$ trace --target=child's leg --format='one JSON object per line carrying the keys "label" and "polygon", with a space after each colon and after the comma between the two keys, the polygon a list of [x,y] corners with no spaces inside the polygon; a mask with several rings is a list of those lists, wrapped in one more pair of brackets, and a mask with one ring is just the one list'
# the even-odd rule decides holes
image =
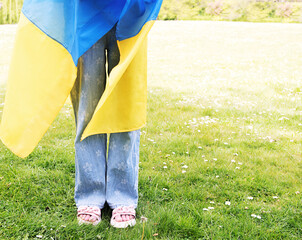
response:
{"label": "child's leg", "polygon": [[76,82],[71,92],[71,97],[75,115],[76,125],[75,154],[75,166],[76,170],[75,185],[75,200],[77,207],[82,206],[96,206],[102,209],[105,202],[105,189],[106,185],[105,181],[106,167],[106,146],[107,136],[106,134],[102,134],[90,136],[80,142],[80,138],[84,130],[91,118],[98,102],[102,95],[105,88],[106,76],[105,64],[106,60],[105,52],[106,38],[103,37],[79,59],[78,68],[78,74]]}
{"label": "child's leg", "polygon": [[136,131],[120,133],[114,133],[110,135],[108,156],[107,171],[107,179],[106,198],[109,205],[112,209],[116,208],[120,206],[132,206],[136,207],[138,200],[138,174],[139,156],[139,152],[140,130],[136,130]]}
{"label": "child's leg", "polygon": [[[114,209],[120,206],[133,206],[136,208],[138,200],[138,175],[139,153],[140,130],[135,131],[110,134],[107,167],[107,176],[106,199],[110,207]],[[108,54],[108,73],[118,64],[120,56],[119,50],[116,41],[115,33],[108,34],[108,48],[107,46]],[[117,221],[128,221],[134,217],[131,215],[122,215],[116,218]]]}

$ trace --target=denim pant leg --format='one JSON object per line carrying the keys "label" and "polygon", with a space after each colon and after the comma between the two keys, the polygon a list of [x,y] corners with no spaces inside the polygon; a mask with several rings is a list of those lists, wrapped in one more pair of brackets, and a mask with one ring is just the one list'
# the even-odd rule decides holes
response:
{"label": "denim pant leg", "polygon": [[[109,143],[107,167],[107,176],[106,199],[109,206],[113,209],[119,206],[128,206],[132,205],[136,208],[138,200],[138,175],[139,153],[140,129],[135,131],[115,133],[111,133],[109,139]],[[108,60],[108,72],[110,72],[114,66],[118,64],[119,60],[119,51],[116,42],[115,31],[108,34],[108,44],[107,48]]]}
{"label": "denim pant leg", "polygon": [[78,68],[78,73],[76,81],[71,93],[71,97],[75,115],[76,127],[75,152],[75,200],[77,207],[85,205],[96,206],[103,208],[105,202],[106,174],[107,134],[102,134],[90,136],[81,141],[80,140],[82,134],[93,114],[97,104],[103,93],[105,88],[106,78],[106,70],[105,66],[106,62],[105,52],[106,38],[103,37],[79,59]]}
{"label": "denim pant leg", "polygon": [[108,157],[107,170],[107,183],[106,198],[109,205],[112,209],[121,206],[131,206],[137,207],[138,197],[138,180],[139,158],[139,151],[140,133],[140,129],[135,131],[110,134]]}
{"label": "denim pant leg", "polygon": [[[127,206],[132,205],[136,207],[138,199],[138,171],[140,130],[135,131],[110,134],[108,154],[108,160],[106,163],[107,141],[107,134],[101,134],[90,136],[81,141],[80,138],[84,130],[91,118],[98,102],[104,91],[106,80],[106,58],[105,49],[107,50],[108,74],[119,61],[119,52],[115,36],[115,28],[113,28],[89,50],[81,57],[78,66],[78,74],[76,82],[71,94],[75,115],[77,130],[75,144],[75,149],[76,153],[75,160],[76,171],[75,188],[75,200],[77,207],[84,205],[103,207],[106,200],[111,208],[115,208],[119,206]],[[106,168],[108,168],[107,179],[106,176]]]}

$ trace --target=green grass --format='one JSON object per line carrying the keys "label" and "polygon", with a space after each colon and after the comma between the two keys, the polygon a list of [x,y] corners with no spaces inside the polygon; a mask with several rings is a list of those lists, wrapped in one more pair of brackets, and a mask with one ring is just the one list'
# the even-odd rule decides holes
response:
{"label": "green grass", "polygon": [[0,0],[0,24],[9,24],[18,22],[21,9],[22,8],[23,0]]}
{"label": "green grass", "polygon": [[[105,209],[102,223],[98,227],[76,225],[76,209],[73,198],[74,176],[74,151],[73,144],[75,133],[72,105],[66,104],[51,127],[33,153],[24,160],[15,156],[1,144],[0,149],[0,239],[36,239],[39,234],[45,239],[141,239],[144,231],[144,239],[302,239],[302,174],[301,77],[302,49],[298,47],[302,40],[300,25],[208,22],[158,22],[150,32],[149,49],[148,122],[142,130],[140,160],[138,221],[142,215],[149,219],[145,224],[139,222],[134,228],[123,230],[114,229],[109,225],[110,211]],[[4,86],[0,94],[0,104],[4,101]],[[12,42],[6,41],[4,48],[11,47]],[[262,218],[253,218],[252,213]],[[215,207],[209,210],[202,210],[209,207]]]}

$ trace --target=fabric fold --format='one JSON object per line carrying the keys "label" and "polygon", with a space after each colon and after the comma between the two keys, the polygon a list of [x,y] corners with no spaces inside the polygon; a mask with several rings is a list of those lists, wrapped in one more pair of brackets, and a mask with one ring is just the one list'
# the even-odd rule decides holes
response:
{"label": "fabric fold", "polygon": [[0,138],[5,145],[18,156],[24,158],[30,154],[43,136],[59,112],[69,95],[77,76],[77,63],[80,56],[86,51],[117,23],[116,35],[120,52],[120,63],[113,68],[108,79],[105,91],[98,104],[93,116],[85,130],[81,139],[94,134],[131,131],[143,127],[146,122],[147,78],[147,36],[158,14],[162,0],[107,0],[102,2],[89,0],[85,1],[79,0],[74,1],[64,0],[25,0],[16,36],[14,50],[11,63],[3,113],[0,128]]}
{"label": "fabric fold", "polygon": [[25,157],[32,151],[49,127],[64,104],[74,83],[77,70],[69,53],[62,45],[47,36],[39,29],[28,20],[25,16],[21,15],[17,32],[10,70],[5,99],[5,103],[0,128],[0,137],[4,144],[12,150],[17,156]]}

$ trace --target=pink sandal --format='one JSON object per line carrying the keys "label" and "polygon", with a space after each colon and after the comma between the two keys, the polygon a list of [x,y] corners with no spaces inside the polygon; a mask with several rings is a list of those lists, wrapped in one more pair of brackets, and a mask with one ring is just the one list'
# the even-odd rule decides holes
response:
{"label": "pink sandal", "polygon": [[[113,227],[118,228],[125,228],[129,226],[133,227],[136,223],[135,216],[136,218],[136,213],[134,207],[132,206],[126,207],[128,206],[123,206],[116,208],[113,210],[111,219],[110,223]],[[122,215],[130,215],[134,216],[134,219],[128,220],[129,221],[124,221],[120,222],[116,221],[116,217]]]}
{"label": "pink sandal", "polygon": [[[86,206],[80,206],[77,211],[77,216],[78,222],[80,225],[83,224],[88,224],[97,225],[101,220],[101,212],[100,208],[93,206],[92,207]],[[92,222],[88,220],[83,220],[81,217],[80,219],[80,215],[89,215],[96,218],[96,220]]]}

